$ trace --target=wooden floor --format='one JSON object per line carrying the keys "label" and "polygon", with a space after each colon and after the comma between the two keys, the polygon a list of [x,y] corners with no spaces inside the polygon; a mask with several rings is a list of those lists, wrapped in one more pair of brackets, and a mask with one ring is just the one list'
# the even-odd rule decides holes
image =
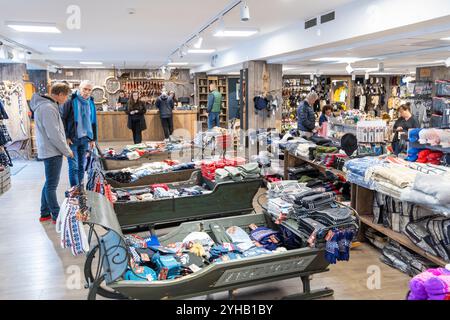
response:
{"label": "wooden floor", "polygon": [[[61,248],[58,235],[51,223],[42,223],[38,221],[39,215],[40,193],[44,181],[43,172],[43,163],[35,161],[15,161],[16,167],[25,167],[12,177],[12,189],[0,197],[0,217],[2,222],[0,226],[0,299],[86,299],[87,291],[84,287],[82,268],[85,256],[73,257],[69,251]],[[385,265],[379,261],[380,252],[366,243],[352,251],[350,262],[341,262],[330,267],[330,271],[313,277],[312,288],[330,287],[336,291],[332,299],[404,299],[408,288],[409,277]],[[293,279],[235,291],[237,299],[278,299],[284,296],[301,292],[301,279]],[[380,276],[380,288],[368,289],[367,282],[372,273],[368,274],[368,269],[378,269]],[[58,193],[60,202],[68,185],[67,163],[65,160]],[[228,296],[223,293],[213,295],[213,299],[224,299]]]}

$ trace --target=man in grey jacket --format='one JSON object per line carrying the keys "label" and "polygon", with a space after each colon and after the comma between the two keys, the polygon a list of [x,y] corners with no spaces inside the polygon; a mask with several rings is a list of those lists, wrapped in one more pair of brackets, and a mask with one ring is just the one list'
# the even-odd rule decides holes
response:
{"label": "man in grey jacket", "polygon": [[71,91],[67,85],[62,83],[56,83],[51,88],[50,96],[45,96],[37,94],[33,94],[30,106],[34,113],[38,158],[44,162],[46,181],[42,190],[41,199],[40,222],[51,220],[55,224],[60,209],[56,192],[59,182],[63,159],[63,155],[67,157],[73,158],[73,154],[67,143],[63,124],[60,116],[58,104],[63,104],[67,99]]}

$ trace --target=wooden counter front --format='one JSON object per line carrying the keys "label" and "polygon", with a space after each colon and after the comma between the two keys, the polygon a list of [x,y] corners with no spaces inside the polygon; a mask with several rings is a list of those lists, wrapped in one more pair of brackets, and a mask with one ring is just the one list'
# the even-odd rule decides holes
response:
{"label": "wooden counter front", "polygon": [[[98,141],[102,142],[107,141],[133,141],[132,131],[127,127],[128,115],[123,112],[97,112],[98,132]],[[142,134],[143,141],[160,141],[164,140],[164,135],[159,114],[159,112],[155,110],[149,110],[145,115],[147,130],[143,131]],[[185,129],[190,135],[190,139],[194,138],[196,133],[197,111],[173,110],[173,116],[174,130],[181,129]]]}

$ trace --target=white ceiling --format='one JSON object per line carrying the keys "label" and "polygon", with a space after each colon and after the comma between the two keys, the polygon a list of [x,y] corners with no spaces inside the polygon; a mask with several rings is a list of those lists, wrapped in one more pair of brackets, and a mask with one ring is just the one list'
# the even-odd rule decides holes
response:
{"label": "white ceiling", "polygon": [[[60,0],[56,1],[44,0],[37,1],[21,0],[0,0],[0,38],[6,37],[43,54],[41,55],[34,54],[30,59],[50,60],[62,66],[79,66],[79,60],[102,61],[107,68],[113,64],[122,68],[125,60],[127,68],[145,68],[158,67],[165,63],[169,55],[226,7],[236,1],[226,0],[166,0],[162,1],[136,0],[121,1],[117,0]],[[249,22],[240,22],[240,6],[236,7],[225,16],[224,23],[226,27],[258,27],[262,35],[318,15],[355,0],[315,0],[313,6],[309,0],[247,0],[252,18]],[[5,21],[22,21],[56,23],[62,32],[61,34],[43,34],[21,33],[12,30],[5,25]],[[232,39],[216,38],[211,35],[218,25],[217,22],[205,31],[203,47],[216,49],[220,51],[236,46],[246,39]],[[81,9],[81,30],[66,29],[67,6],[77,4]],[[85,50],[81,53],[56,53],[49,50],[49,45],[70,46],[82,46]],[[210,60],[210,55],[191,55],[182,60],[197,64],[204,63]],[[129,8],[134,8],[136,12],[133,16],[127,13]],[[176,53],[172,58],[175,62],[180,60]]]}
{"label": "white ceiling", "polygon": [[[81,67],[79,61],[102,61],[105,67],[148,68],[155,68],[165,64],[169,55],[220,12],[238,0],[168,0],[162,1],[150,0],[129,0],[125,1],[113,0],[60,0],[56,1],[44,0],[37,1],[23,0],[0,0],[0,39],[7,38],[30,48],[35,52],[29,62],[46,61],[62,66]],[[344,74],[346,64],[341,64],[311,61],[311,59],[327,57],[357,57],[370,59],[352,64],[353,68],[376,68],[379,62],[383,62],[387,71],[401,73],[411,71],[418,65],[439,64],[450,56],[450,41],[441,41],[440,38],[450,37],[450,15],[431,25],[407,26],[385,33],[370,35],[363,39],[352,38],[341,41],[286,54],[275,57],[277,63],[284,63],[287,74],[318,72],[325,74]],[[240,5],[236,7],[225,16],[224,23],[225,27],[257,27],[261,32],[252,38],[262,37],[268,34],[276,34],[289,26],[300,27],[303,21],[346,5],[352,7],[354,0],[256,0],[246,0],[250,8],[251,19],[247,22],[240,22]],[[5,25],[5,21],[45,22],[54,23],[62,30],[62,34],[37,34],[16,32]],[[248,39],[217,38],[212,36],[218,25],[217,21],[203,33],[203,48],[215,48],[218,52],[236,48],[245,43]],[[66,26],[68,5],[77,4],[81,9],[81,30],[69,30]],[[191,68],[209,62],[211,55],[198,55],[190,54],[181,59],[174,53],[172,61],[188,61]],[[56,53],[49,50],[49,45],[70,46],[80,46],[84,48],[83,53]],[[439,32],[433,32],[431,26],[436,27],[437,24],[448,26]],[[424,31],[419,35],[412,36],[407,33],[415,28]],[[130,7],[137,12],[133,15],[127,14]],[[224,72],[236,71],[240,68],[231,67]],[[270,63],[273,57],[267,57]]]}

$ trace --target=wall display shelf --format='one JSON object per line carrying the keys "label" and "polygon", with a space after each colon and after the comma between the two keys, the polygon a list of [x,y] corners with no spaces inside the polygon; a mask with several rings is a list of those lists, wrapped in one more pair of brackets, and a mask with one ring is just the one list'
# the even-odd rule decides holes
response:
{"label": "wall display shelf", "polygon": [[197,99],[200,111],[198,118],[198,121],[202,123],[202,129],[205,130],[207,129],[207,121],[203,121],[208,115],[206,112],[208,100],[209,90],[209,85],[213,83],[216,85],[217,89],[222,95],[222,103],[221,108],[220,121],[221,127],[227,128],[229,115],[228,110],[228,84],[227,77],[223,76],[208,76],[205,75],[197,77],[196,87]]}
{"label": "wall display shelf", "polygon": [[365,228],[362,227],[365,226],[372,228],[404,246],[432,262],[440,266],[444,266],[449,263],[439,257],[433,255],[425,251],[416,245],[405,235],[379,224],[373,223],[373,202],[375,191],[370,190],[352,183],[352,207],[359,213],[362,224],[360,235],[360,240],[364,240]]}

